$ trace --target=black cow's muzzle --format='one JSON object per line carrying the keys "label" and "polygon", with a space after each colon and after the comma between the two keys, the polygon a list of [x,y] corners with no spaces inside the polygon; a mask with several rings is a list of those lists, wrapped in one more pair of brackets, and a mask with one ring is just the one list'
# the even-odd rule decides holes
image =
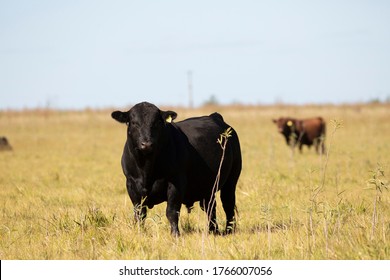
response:
{"label": "black cow's muzzle", "polygon": [[139,150],[144,154],[150,154],[153,150],[153,143],[149,141],[144,141],[140,143]]}

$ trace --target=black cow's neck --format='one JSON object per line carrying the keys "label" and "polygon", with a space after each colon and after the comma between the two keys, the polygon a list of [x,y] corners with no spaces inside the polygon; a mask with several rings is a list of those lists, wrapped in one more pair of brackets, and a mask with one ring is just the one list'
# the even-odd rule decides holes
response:
{"label": "black cow's neck", "polygon": [[164,172],[165,168],[166,160],[164,160],[165,155],[171,141],[170,134],[167,126],[159,142],[154,145],[153,152],[149,154],[145,154],[141,151],[134,145],[130,139],[127,140],[128,151],[133,159],[138,170],[138,177],[142,182],[143,188],[150,190],[155,180],[160,178]]}

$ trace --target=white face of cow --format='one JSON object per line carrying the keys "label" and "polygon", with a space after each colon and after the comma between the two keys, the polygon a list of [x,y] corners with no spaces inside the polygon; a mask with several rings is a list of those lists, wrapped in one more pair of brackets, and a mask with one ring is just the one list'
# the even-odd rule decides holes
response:
{"label": "white face of cow", "polygon": [[147,155],[151,154],[160,147],[164,136],[164,132],[167,122],[176,118],[177,114],[172,111],[160,111],[155,105],[144,102],[136,105],[127,112],[116,111],[111,114],[113,118],[122,123],[127,123],[128,125],[127,133],[128,141],[134,149],[140,151],[143,155]]}

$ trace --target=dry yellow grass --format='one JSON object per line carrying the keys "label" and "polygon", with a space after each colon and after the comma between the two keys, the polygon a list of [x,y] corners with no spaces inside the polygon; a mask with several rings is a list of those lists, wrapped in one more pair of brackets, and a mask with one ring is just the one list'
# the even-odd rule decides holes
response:
{"label": "dry yellow grass", "polygon": [[[164,203],[150,210],[144,229],[133,223],[132,206],[125,189],[125,181],[119,164],[125,136],[125,128],[111,119],[109,111],[60,112],[56,111],[0,112],[0,134],[7,136],[14,150],[10,152],[0,152],[0,259],[390,259],[390,200],[388,191],[376,192],[374,184],[367,184],[375,176],[371,171],[381,169],[385,176],[379,173],[374,182],[388,184],[390,153],[390,105],[356,105],[351,106],[262,106],[208,107],[191,110],[177,108],[178,119],[220,111],[228,123],[237,130],[241,142],[243,158],[243,169],[237,190],[238,224],[236,234],[226,237],[209,235],[206,231],[206,216],[197,206],[189,216],[183,207],[180,221],[182,236],[176,239],[170,236]],[[326,141],[329,155],[319,156],[305,148],[303,154],[292,153],[270,119],[282,116],[309,117],[318,115],[326,118],[328,137]],[[217,213],[219,222],[223,225],[224,215],[219,203]],[[342,124],[338,129],[335,123]]]}

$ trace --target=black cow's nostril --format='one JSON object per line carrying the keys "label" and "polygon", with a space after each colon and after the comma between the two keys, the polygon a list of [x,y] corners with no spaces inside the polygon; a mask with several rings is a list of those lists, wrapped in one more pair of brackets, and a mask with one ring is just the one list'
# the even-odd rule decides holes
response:
{"label": "black cow's nostril", "polygon": [[140,149],[144,151],[150,151],[152,147],[152,143],[150,142],[141,142]]}

